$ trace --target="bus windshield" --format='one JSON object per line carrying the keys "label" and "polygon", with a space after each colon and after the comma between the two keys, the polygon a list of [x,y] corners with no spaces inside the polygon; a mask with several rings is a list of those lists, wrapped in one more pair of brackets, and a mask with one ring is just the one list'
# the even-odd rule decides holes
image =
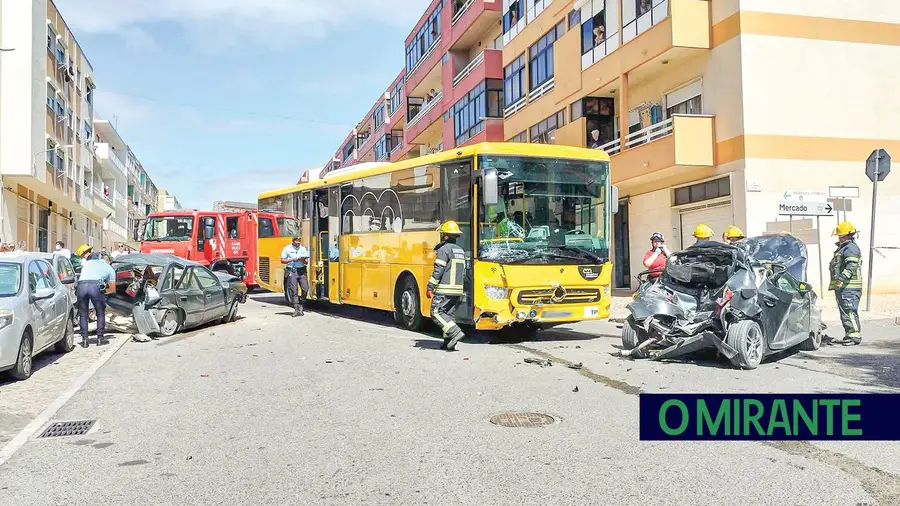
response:
{"label": "bus windshield", "polygon": [[481,156],[478,163],[481,169],[492,167],[497,169],[499,185],[499,201],[497,205],[482,206],[479,217],[480,228],[478,257],[484,260],[508,264],[603,264],[609,259],[608,235],[609,205],[606,198],[609,187],[609,163],[605,162],[548,158],[502,156]]}
{"label": "bus windshield", "polygon": [[152,217],[148,219],[145,229],[144,237],[144,241],[191,241],[194,217],[188,216],[169,216],[167,217]]}

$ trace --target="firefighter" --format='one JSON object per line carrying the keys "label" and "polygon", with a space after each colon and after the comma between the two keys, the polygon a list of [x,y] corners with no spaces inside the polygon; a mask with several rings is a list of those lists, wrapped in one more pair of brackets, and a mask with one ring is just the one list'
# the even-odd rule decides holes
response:
{"label": "firefighter", "polygon": [[431,306],[431,317],[441,327],[444,339],[443,349],[454,351],[457,343],[465,335],[453,319],[463,295],[463,285],[466,273],[466,255],[464,250],[455,243],[462,233],[456,221],[446,221],[438,229],[441,235],[441,242],[435,246],[436,256],[433,273],[427,284],[426,297],[432,299]]}
{"label": "firefighter", "polygon": [[[308,290],[308,284],[306,272],[306,266],[309,260],[309,253],[306,248],[302,246],[300,237],[293,237],[291,244],[282,249],[281,258],[282,264],[285,264],[285,274],[284,287],[285,293],[293,305],[294,309],[293,317],[304,316],[303,304],[307,296]],[[298,297],[298,285],[301,290]]]}
{"label": "firefighter", "polygon": [[106,296],[115,292],[115,284],[116,276],[115,272],[108,262],[101,259],[99,255],[94,255],[91,247],[87,245],[80,245],[75,253],[84,260],[76,287],[76,292],[79,315],[79,327],[82,338],[82,347],[88,347],[88,326],[89,306],[93,305],[97,318],[97,339],[98,345],[106,344],[105,333],[105,326]]}
{"label": "firefighter", "polygon": [[710,243],[713,236],[713,232],[712,228],[705,224],[702,223],[697,225],[692,234],[695,239],[695,243],[691,246],[699,246]]}
{"label": "firefighter", "polygon": [[733,245],[745,238],[743,231],[737,227],[732,225],[724,232],[723,237],[723,242]]}
{"label": "firefighter", "polygon": [[860,321],[858,311],[862,288],[861,263],[861,252],[855,241],[857,231],[852,223],[845,221],[838,224],[832,235],[838,237],[837,249],[830,263],[830,279],[829,290],[834,290],[842,324],[845,332],[844,344],[858,345],[862,342]]}

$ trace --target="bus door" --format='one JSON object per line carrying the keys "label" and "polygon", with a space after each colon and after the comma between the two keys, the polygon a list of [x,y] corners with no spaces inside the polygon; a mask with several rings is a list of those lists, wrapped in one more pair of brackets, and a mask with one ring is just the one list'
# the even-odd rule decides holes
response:
{"label": "bus door", "polygon": [[[315,252],[314,248],[316,231],[314,229],[315,220],[311,220],[311,200],[312,196],[310,191],[303,191],[300,197],[300,212],[298,213],[301,218],[300,235],[302,245],[308,249],[310,256],[309,264],[307,266],[307,280],[313,282],[315,273],[314,266]],[[314,294],[317,292],[313,291],[310,293]]]}
{"label": "bus door", "polygon": [[456,243],[465,250],[467,259],[466,272],[464,283],[464,296],[457,309],[455,320],[459,323],[470,324],[474,322],[473,271],[474,264],[473,259],[473,240],[477,232],[473,224],[476,217],[473,197],[472,174],[472,164],[470,159],[449,162],[441,165],[442,221],[453,220],[457,222],[463,234]]}
{"label": "bus door", "polygon": [[198,259],[208,265],[212,262],[220,245],[216,238],[217,224],[215,215],[200,215],[198,218],[198,223],[196,235],[196,246],[198,254]]}
{"label": "bus door", "polygon": [[325,278],[328,285],[329,300],[334,303],[341,303],[340,278],[339,238],[340,234],[340,187],[333,187],[328,190],[328,236],[326,262],[327,269]]}
{"label": "bus door", "polygon": [[329,263],[328,259],[330,239],[329,220],[329,203],[327,190],[323,189],[314,191],[313,201],[312,218],[314,234],[314,252],[311,250],[311,289],[317,299],[329,300]]}

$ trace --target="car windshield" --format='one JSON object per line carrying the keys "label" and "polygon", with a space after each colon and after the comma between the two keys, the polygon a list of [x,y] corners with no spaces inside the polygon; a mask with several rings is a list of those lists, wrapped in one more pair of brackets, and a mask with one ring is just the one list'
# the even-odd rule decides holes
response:
{"label": "car windshield", "polygon": [[280,237],[297,237],[301,234],[299,221],[293,218],[283,217],[276,218]]}
{"label": "car windshield", "polygon": [[21,265],[14,263],[3,262],[5,263],[0,263],[0,297],[8,297],[15,296],[19,291],[21,284]]}
{"label": "car windshield", "polygon": [[539,264],[598,264],[606,262],[609,256],[607,221],[610,209],[606,197],[609,173],[609,163],[576,160],[502,156],[483,156],[478,160],[481,168],[497,168],[499,185],[499,201],[497,205],[483,206],[480,213],[479,258],[500,263]]}
{"label": "car windshield", "polygon": [[167,217],[152,217],[148,219],[145,230],[144,237],[144,241],[189,241],[192,236],[194,218],[190,216],[181,216],[179,217],[169,216]]}

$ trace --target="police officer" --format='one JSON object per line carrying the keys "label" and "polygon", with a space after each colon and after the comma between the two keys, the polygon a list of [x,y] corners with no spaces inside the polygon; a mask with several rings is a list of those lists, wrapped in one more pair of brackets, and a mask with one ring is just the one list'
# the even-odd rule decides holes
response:
{"label": "police officer", "polygon": [[862,288],[861,263],[861,252],[855,241],[857,231],[852,223],[846,221],[838,224],[832,235],[839,237],[838,247],[830,263],[830,281],[829,290],[834,290],[845,335],[844,344],[858,345],[862,342],[860,321],[858,311]]}
{"label": "police officer", "polygon": [[723,242],[733,245],[745,238],[743,231],[739,228],[732,225],[724,232],[723,237]]}
{"label": "police officer", "polygon": [[436,255],[433,272],[428,282],[426,290],[426,297],[432,299],[431,306],[431,317],[441,327],[444,338],[443,348],[453,352],[457,343],[465,335],[453,319],[463,295],[463,287],[466,271],[466,255],[464,250],[455,243],[462,233],[457,223],[453,221],[447,221],[437,229],[441,234],[441,242],[435,246]]}
{"label": "police officer", "polygon": [[115,272],[109,263],[99,258],[99,255],[94,255],[91,247],[87,245],[82,245],[76,250],[76,254],[84,260],[76,287],[76,291],[79,313],[79,324],[82,337],[82,347],[88,347],[88,322],[89,306],[93,305],[97,318],[97,337],[98,345],[107,344],[105,337],[105,324],[106,296],[115,292]]}
{"label": "police officer", "polygon": [[[292,237],[292,243],[283,249],[281,255],[281,262],[286,265],[285,270],[285,281],[284,286],[285,292],[288,298],[292,302],[294,309],[293,317],[304,316],[303,303],[307,297],[308,289],[308,284],[306,272],[306,268],[309,258],[309,253],[306,248],[302,246],[300,237]],[[298,285],[300,289],[300,293],[298,298]]]}

